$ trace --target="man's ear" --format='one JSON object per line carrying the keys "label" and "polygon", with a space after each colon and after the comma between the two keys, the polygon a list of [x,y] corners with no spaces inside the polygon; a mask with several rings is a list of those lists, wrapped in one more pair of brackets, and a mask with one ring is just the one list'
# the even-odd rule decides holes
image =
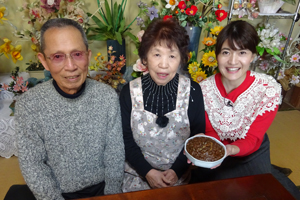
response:
{"label": "man's ear", "polygon": [[46,61],[46,59],[44,55],[45,54],[43,54],[39,52],[37,55],[40,61],[46,70],[50,71]]}

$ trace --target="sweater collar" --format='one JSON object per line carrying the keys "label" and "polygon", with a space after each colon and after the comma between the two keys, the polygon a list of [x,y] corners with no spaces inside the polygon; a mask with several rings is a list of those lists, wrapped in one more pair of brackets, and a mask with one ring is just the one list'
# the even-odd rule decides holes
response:
{"label": "sweater collar", "polygon": [[74,94],[68,94],[63,91],[58,85],[56,81],[53,78],[53,84],[57,92],[61,95],[66,98],[73,99],[77,98],[78,97],[82,94],[85,89],[86,81],[82,84],[82,86],[78,92]]}

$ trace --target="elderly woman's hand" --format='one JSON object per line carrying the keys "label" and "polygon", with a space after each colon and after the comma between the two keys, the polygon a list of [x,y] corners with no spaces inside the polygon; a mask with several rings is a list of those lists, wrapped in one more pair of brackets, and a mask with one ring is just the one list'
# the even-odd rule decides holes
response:
{"label": "elderly woman's hand", "polygon": [[163,172],[164,176],[165,176],[163,180],[164,180],[164,181],[168,186],[172,186],[176,184],[178,180],[178,178],[174,170],[170,169],[167,170]]}
{"label": "elderly woman's hand", "polygon": [[146,178],[151,188],[157,188],[168,187],[168,185],[164,182],[165,176],[163,173],[163,172],[153,169],[152,169],[146,174]]}

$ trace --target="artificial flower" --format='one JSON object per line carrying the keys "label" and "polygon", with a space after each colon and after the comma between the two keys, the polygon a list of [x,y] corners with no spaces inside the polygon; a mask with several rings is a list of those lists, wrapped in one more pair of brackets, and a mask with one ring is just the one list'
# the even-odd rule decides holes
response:
{"label": "artificial flower", "polygon": [[213,67],[217,66],[217,62],[216,58],[215,51],[209,51],[209,52],[204,54],[202,58],[202,61],[205,66]]}
{"label": "artificial flower", "polygon": [[154,7],[156,6],[151,6],[153,7],[149,7],[148,10],[147,16],[149,17],[151,21],[155,18],[158,18],[158,10]]}
{"label": "artificial flower", "polygon": [[202,70],[198,71],[193,75],[192,74],[192,78],[195,82],[200,83],[202,81],[207,78],[207,76],[204,71],[200,71]]}
{"label": "artificial flower", "polygon": [[192,5],[191,7],[186,9],[186,14],[190,16],[193,16],[197,13],[198,9],[196,6]]}
{"label": "artificial flower", "polygon": [[188,67],[189,73],[192,75],[196,73],[197,72],[200,65],[200,64],[197,63],[199,62],[193,62],[189,64]]}
{"label": "artificial flower", "polygon": [[163,18],[163,20],[168,20],[166,19],[172,18],[172,15],[165,15]]}
{"label": "artificial flower", "polygon": [[12,44],[11,46],[11,41],[9,39],[5,38],[3,39],[4,43],[4,44],[0,46],[0,53],[4,53],[4,55],[8,58],[9,58],[8,55],[9,54],[10,54],[14,47],[13,46]]}
{"label": "artificial flower", "polygon": [[11,52],[12,60],[15,64],[17,61],[18,60],[23,60],[23,58],[21,54],[22,47],[21,45],[17,45]]}
{"label": "artificial flower", "polygon": [[179,8],[181,12],[184,12],[184,8],[185,10],[187,6],[186,5],[185,1],[180,1],[178,5],[178,9]]}
{"label": "artificial flower", "polygon": [[148,72],[148,68],[147,67],[143,65],[140,59],[139,58],[133,66],[133,70],[137,72],[144,72],[142,73]]}
{"label": "artificial flower", "polygon": [[40,6],[45,9],[46,9],[47,12],[50,13],[58,11],[60,8],[60,4],[61,0],[41,0],[41,3],[45,4]]}
{"label": "artificial flower", "polygon": [[167,3],[168,4],[164,7],[169,8],[171,8],[171,10],[174,10],[175,8],[178,4],[177,0],[165,0]]}
{"label": "artificial flower", "polygon": [[290,81],[291,84],[295,84],[294,85],[299,83],[300,82],[299,77],[299,76],[292,75],[292,77]]}
{"label": "artificial flower", "polygon": [[290,62],[293,63],[299,62],[300,56],[297,54],[296,54],[292,55],[292,57],[290,58]]}
{"label": "artificial flower", "polygon": [[142,30],[137,33],[137,37],[140,43],[142,40],[142,36],[143,36],[145,32],[146,31]]}
{"label": "artificial flower", "polygon": [[0,23],[3,24],[2,20],[6,20],[8,19],[4,18],[4,13],[6,9],[5,7],[0,7]]}
{"label": "artificial flower", "polygon": [[223,10],[217,10],[215,11],[216,19],[221,22],[222,21],[227,18],[227,12]]}
{"label": "artificial flower", "polygon": [[214,39],[211,37],[205,37],[203,41],[202,42],[203,44],[207,46],[211,46],[216,44],[216,39]]}
{"label": "artificial flower", "polygon": [[212,29],[210,29],[212,35],[218,36],[218,35],[223,28],[222,26],[216,26]]}
{"label": "artificial flower", "polygon": [[259,63],[259,68],[263,70],[264,71],[266,71],[269,67],[269,62],[267,60],[263,60],[263,61]]}
{"label": "artificial flower", "polygon": [[285,76],[284,71],[281,69],[278,74],[277,80],[283,79]]}

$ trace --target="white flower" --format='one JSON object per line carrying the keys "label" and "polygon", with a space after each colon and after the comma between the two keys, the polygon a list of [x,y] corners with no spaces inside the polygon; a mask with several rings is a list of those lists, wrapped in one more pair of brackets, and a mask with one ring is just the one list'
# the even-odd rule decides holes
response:
{"label": "white flower", "polygon": [[290,81],[291,84],[298,84],[300,82],[299,77],[299,76],[292,75],[292,79]]}
{"label": "white flower", "polygon": [[174,8],[178,5],[178,1],[176,0],[166,0],[167,4],[165,7],[169,9],[170,7],[172,11],[173,9],[174,11]]}
{"label": "white flower", "polygon": [[284,71],[281,69],[278,74],[277,80],[283,79],[285,76]]}
{"label": "white flower", "polygon": [[54,0],[47,0],[47,4],[51,6],[52,5],[54,4]]}
{"label": "white flower", "polygon": [[139,59],[135,62],[137,63],[133,65],[133,70],[139,72],[147,72],[148,70],[148,68],[142,64],[141,60]]}

